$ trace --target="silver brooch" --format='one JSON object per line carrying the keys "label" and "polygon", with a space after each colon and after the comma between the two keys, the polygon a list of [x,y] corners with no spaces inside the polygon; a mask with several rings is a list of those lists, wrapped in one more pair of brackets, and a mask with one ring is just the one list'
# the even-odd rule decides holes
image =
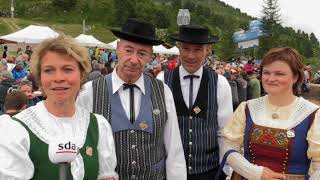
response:
{"label": "silver brooch", "polygon": [[287,133],[287,137],[290,138],[295,137],[295,133],[294,130],[288,130]]}
{"label": "silver brooch", "polygon": [[159,115],[160,114],[160,110],[158,109],[154,109],[153,112],[154,115]]}

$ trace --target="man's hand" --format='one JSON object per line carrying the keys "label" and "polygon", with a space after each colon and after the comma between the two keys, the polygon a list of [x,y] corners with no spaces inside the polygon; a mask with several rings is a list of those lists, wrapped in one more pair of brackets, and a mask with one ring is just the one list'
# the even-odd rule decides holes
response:
{"label": "man's hand", "polygon": [[286,178],[284,174],[278,173],[277,173],[266,167],[264,167],[263,170],[261,178],[261,180],[285,180]]}

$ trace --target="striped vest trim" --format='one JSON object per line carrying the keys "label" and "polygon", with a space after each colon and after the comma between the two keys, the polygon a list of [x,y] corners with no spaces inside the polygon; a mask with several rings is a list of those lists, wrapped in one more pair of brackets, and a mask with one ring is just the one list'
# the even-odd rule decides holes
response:
{"label": "striped vest trim", "polygon": [[[146,94],[141,96],[143,103],[143,97],[147,100],[144,105],[142,102],[139,114],[146,113],[150,115],[153,128],[152,132],[145,130],[139,129],[139,122],[137,126],[123,124],[127,127],[121,129],[118,121],[124,122],[123,119],[128,120],[124,112],[119,114],[119,109],[124,107],[117,107],[122,104],[114,101],[115,100],[120,101],[118,93],[112,94],[112,87],[111,74],[103,78],[96,80],[93,84],[94,96],[95,113],[104,113],[104,115],[110,123],[113,130],[116,148],[117,160],[118,162],[116,170],[119,175],[119,179],[128,179],[132,178],[141,179],[153,179],[158,180],[165,179],[166,176],[165,165],[166,154],[164,144],[164,129],[166,124],[167,118],[163,83],[161,81],[145,76],[144,78]],[[102,99],[98,96],[104,94]],[[139,121],[139,115],[136,121]],[[161,113],[154,113],[156,111]],[[117,129],[115,126],[117,123]]]}
{"label": "striped vest trim", "polygon": [[[165,73],[165,83],[169,86],[173,93],[177,112],[179,125],[185,157],[188,169],[188,174],[197,174],[207,172],[219,166],[219,154],[217,130],[218,130],[217,113],[218,108],[217,99],[217,87],[218,75],[210,69],[204,68],[199,90],[195,102],[191,111],[189,110],[184,101],[180,85],[179,68],[177,68],[173,71],[169,71]],[[199,108],[201,111],[197,113],[194,109]]]}

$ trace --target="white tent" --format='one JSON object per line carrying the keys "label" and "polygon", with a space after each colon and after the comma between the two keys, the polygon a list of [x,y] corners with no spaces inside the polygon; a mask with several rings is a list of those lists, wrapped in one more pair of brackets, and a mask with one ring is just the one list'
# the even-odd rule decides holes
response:
{"label": "white tent", "polygon": [[[175,46],[169,49],[166,48],[162,45],[156,45],[158,46],[153,46],[153,53],[164,54],[179,55],[179,51],[177,47]],[[114,40],[114,41],[107,44],[108,46],[112,46],[113,47],[109,49],[116,49],[117,47],[117,42],[120,40],[118,39]]]}
{"label": "white tent", "polygon": [[179,51],[178,48],[174,47],[170,49],[165,48],[163,45],[156,45],[158,46],[153,46],[153,52],[155,53],[162,54],[166,54],[179,55]]}
{"label": "white tent", "polygon": [[116,49],[117,47],[117,42],[121,39],[117,39],[113,41],[107,44],[107,45],[113,47],[109,49]]}
{"label": "white tent", "polygon": [[81,34],[74,39],[84,46],[89,47],[100,47],[105,48],[112,49],[112,46],[109,46],[109,45],[98,40],[94,37],[94,36],[90,35]]}
{"label": "white tent", "polygon": [[14,33],[3,36],[0,37],[0,40],[15,42],[20,43],[25,43],[30,44],[39,43],[44,40],[57,37],[59,34],[50,28],[45,26],[39,26],[31,25],[27,27]]}
{"label": "white tent", "polygon": [[179,49],[175,46],[169,49],[172,54],[176,55],[180,55]]}

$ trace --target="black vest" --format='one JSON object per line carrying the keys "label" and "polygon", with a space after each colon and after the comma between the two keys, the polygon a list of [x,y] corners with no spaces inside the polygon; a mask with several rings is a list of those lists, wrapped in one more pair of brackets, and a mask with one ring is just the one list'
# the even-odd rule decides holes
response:
{"label": "black vest", "polygon": [[164,144],[164,130],[167,119],[167,115],[165,103],[163,83],[161,81],[145,76],[144,78],[146,95],[142,95],[140,112],[134,124],[131,124],[125,114],[125,112],[122,106],[118,92],[112,95],[112,87],[111,74],[93,81],[94,102],[93,112],[104,115],[111,125],[115,141],[117,160],[117,166],[116,170],[119,175],[119,179],[150,179],[161,180],[166,178],[166,167],[165,169],[166,156]]}
{"label": "black vest", "polygon": [[204,67],[199,90],[193,106],[190,111],[184,101],[180,84],[179,67],[172,71],[166,72],[164,76],[165,83],[169,86],[172,91],[176,108],[184,152],[188,170],[188,174],[197,174],[209,171],[219,166],[219,152],[217,134],[218,127],[217,114],[218,107],[217,102],[217,85],[218,75],[213,71]]}

